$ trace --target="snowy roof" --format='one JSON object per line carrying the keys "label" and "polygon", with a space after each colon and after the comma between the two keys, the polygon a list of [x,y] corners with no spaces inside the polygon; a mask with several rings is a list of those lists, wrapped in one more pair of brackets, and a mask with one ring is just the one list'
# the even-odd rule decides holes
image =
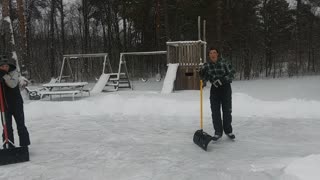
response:
{"label": "snowy roof", "polygon": [[148,52],[122,52],[121,55],[152,55],[163,54],[167,54],[167,51],[150,51]]}
{"label": "snowy roof", "polygon": [[63,55],[63,57],[70,58],[75,58],[90,57],[103,57],[108,56],[108,53],[97,53],[93,54],[71,54]]}
{"label": "snowy roof", "polygon": [[208,44],[204,41],[199,40],[197,41],[174,41],[168,42],[165,44],[170,45],[185,44],[198,44],[196,43],[204,44]]}

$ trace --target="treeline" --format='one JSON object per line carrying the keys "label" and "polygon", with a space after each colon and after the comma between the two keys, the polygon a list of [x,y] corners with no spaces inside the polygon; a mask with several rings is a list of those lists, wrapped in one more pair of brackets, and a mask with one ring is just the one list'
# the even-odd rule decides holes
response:
{"label": "treeline", "polygon": [[[7,1],[10,18],[13,23],[13,32],[16,43],[15,47],[8,46],[6,28],[3,24],[1,30],[2,34],[0,46],[2,54],[15,48],[17,52],[23,74],[29,78],[42,82],[58,75],[63,54],[106,52],[110,54],[111,63],[115,71],[118,67],[119,53],[125,51],[139,51],[166,50],[166,41],[198,40],[197,16],[201,16],[206,22],[206,40],[209,46],[219,47],[222,57],[230,60],[238,72],[238,79],[248,79],[262,77],[275,77],[314,74],[318,73],[320,69],[320,13],[318,9],[320,2],[316,0],[294,0],[291,5],[285,0],[149,0],[77,0],[73,1],[61,0],[3,0],[2,5]],[[83,70],[88,66],[88,62],[85,61],[79,65]]]}

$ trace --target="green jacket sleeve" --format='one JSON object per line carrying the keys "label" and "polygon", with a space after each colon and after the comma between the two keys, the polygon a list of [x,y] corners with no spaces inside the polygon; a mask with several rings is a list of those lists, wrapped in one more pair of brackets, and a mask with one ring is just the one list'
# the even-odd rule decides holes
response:
{"label": "green jacket sleeve", "polygon": [[227,82],[231,83],[234,78],[235,72],[235,71],[230,63],[226,62],[225,63],[225,69],[226,73],[225,78]]}
{"label": "green jacket sleeve", "polygon": [[208,65],[206,62],[200,69],[199,73],[200,79],[204,81],[204,82],[208,81]]}

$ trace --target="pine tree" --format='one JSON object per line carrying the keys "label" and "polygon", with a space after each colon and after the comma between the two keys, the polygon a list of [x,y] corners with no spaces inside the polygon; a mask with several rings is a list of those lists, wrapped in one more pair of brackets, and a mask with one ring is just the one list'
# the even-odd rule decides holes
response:
{"label": "pine tree", "polygon": [[264,37],[265,59],[265,63],[266,67],[265,72],[266,78],[270,75],[272,67],[275,67],[275,61],[276,57],[275,56],[279,47],[289,40],[292,33],[293,23],[292,13],[290,11],[288,6],[289,4],[284,0],[264,0],[263,5],[260,11],[262,19],[262,24]]}

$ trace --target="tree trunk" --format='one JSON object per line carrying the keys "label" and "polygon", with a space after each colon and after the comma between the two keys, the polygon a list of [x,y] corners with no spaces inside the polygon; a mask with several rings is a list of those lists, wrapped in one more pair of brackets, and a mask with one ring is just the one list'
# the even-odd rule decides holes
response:
{"label": "tree trunk", "polygon": [[50,75],[51,77],[55,77],[56,73],[55,62],[55,56],[54,33],[55,33],[54,29],[55,13],[55,0],[51,0],[51,5],[50,22]]}
{"label": "tree trunk", "polygon": [[302,39],[301,26],[301,4],[302,4],[301,0],[297,0],[297,4],[296,19],[296,24],[297,32],[296,36],[297,41],[296,50],[296,73],[299,74],[299,70],[302,66],[302,49],[301,43]]}
{"label": "tree trunk", "polygon": [[167,0],[163,0],[164,13],[165,15],[164,14],[165,22],[164,20],[165,24],[165,29],[166,37],[166,41],[170,41],[171,40],[170,31],[169,23],[168,18],[169,14],[167,13],[169,13],[168,9]]}
{"label": "tree trunk", "polygon": [[[84,35],[83,48],[83,54],[87,54],[88,53],[89,39],[89,28],[88,9],[88,0],[82,0],[82,4],[83,18],[83,24],[84,32],[83,30]],[[83,72],[89,73],[88,70],[89,70],[88,63],[88,59],[84,60]]]}
{"label": "tree trunk", "polygon": [[113,58],[112,49],[113,38],[112,35],[112,16],[111,18],[112,14],[111,12],[112,10],[111,3],[109,0],[108,3],[106,3],[104,7],[105,9],[107,20],[107,26],[108,30],[107,28],[108,36],[108,53],[110,57],[112,62],[116,60]]}
{"label": "tree trunk", "polygon": [[61,31],[61,36],[62,52],[61,50],[62,54],[65,54],[65,47],[66,49],[65,44],[65,26],[64,19],[65,17],[63,4],[63,0],[60,0],[60,15]]}
{"label": "tree trunk", "polygon": [[143,11],[144,9],[143,16],[142,33],[142,39],[141,41],[142,43],[140,47],[145,50],[150,50],[153,48],[152,45],[152,38],[153,40],[152,29],[155,27],[152,27],[153,23],[151,21],[152,17],[150,17],[150,13],[153,2],[149,0],[145,0],[144,2]]}
{"label": "tree trunk", "polygon": [[[106,28],[104,20],[101,20],[102,27],[103,33],[103,43],[104,47],[103,45],[103,51],[107,51],[107,46],[108,48],[107,42],[108,44],[106,33]],[[110,54],[109,55],[110,57]]]}
{"label": "tree trunk", "polygon": [[83,33],[84,31],[83,37],[84,35],[83,54],[88,53],[89,35],[89,30],[88,13],[88,1],[86,0],[82,0],[82,4],[83,18],[84,25],[83,23],[84,30]]}
{"label": "tree trunk", "polygon": [[276,76],[276,65],[275,58],[273,58],[273,78],[277,77]]}
{"label": "tree trunk", "polygon": [[28,65],[29,63],[27,53],[26,33],[26,25],[24,11],[24,5],[23,0],[17,0],[18,10],[19,26],[19,28],[21,36],[21,44],[20,46],[22,50],[22,59],[20,63],[22,64],[22,71],[26,71],[29,72],[29,68]]}
{"label": "tree trunk", "polygon": [[31,10],[28,9],[32,6],[32,3],[34,3],[34,0],[25,0],[27,10],[26,19],[26,55],[27,59],[26,69],[27,69],[29,74],[29,78],[32,79],[33,75],[33,68],[30,67],[33,67],[33,61],[30,61],[31,53],[30,45],[31,33],[30,28],[31,30]]}
{"label": "tree trunk", "polygon": [[216,3],[217,10],[216,15],[216,26],[217,40],[219,44],[221,50],[222,43],[221,45],[222,36],[221,27],[222,29],[223,11],[223,0],[217,0]]}
{"label": "tree trunk", "polygon": [[116,41],[116,43],[118,52],[115,54],[119,54],[119,50],[121,53],[122,49],[120,37],[119,23],[118,18],[119,11],[118,4],[114,3],[116,4],[113,4],[113,9],[114,13],[113,11],[114,14],[113,19],[114,17],[114,22],[113,22],[116,38],[117,43]]}
{"label": "tree trunk", "polygon": [[250,52],[249,48],[244,48],[243,51],[244,67],[244,79],[249,80],[250,78],[251,66],[250,59],[251,61]]}
{"label": "tree trunk", "polygon": [[309,31],[308,36],[309,34],[308,47],[308,60],[307,71],[309,72],[311,67],[312,57],[312,50],[314,45],[313,44],[313,27],[314,17],[313,15],[310,19]]}
{"label": "tree trunk", "polygon": [[20,68],[18,59],[15,48],[15,42],[14,38],[13,29],[10,17],[9,8],[9,0],[3,0],[2,3],[2,12],[3,20],[2,27],[4,31],[5,42],[9,42],[6,44],[7,48],[7,52],[9,56],[8,58],[15,60],[17,69],[17,70],[20,74]]}
{"label": "tree trunk", "polygon": [[123,13],[123,46],[125,53],[128,49],[127,48],[127,25],[126,10],[126,0],[122,0],[123,11],[122,15]]}
{"label": "tree trunk", "polygon": [[155,39],[156,48],[159,49],[160,49],[160,22],[161,24],[160,19],[160,0],[157,0],[156,3],[155,8],[156,6],[155,11],[155,17],[156,15],[155,19],[156,23],[155,21],[156,28]]}

